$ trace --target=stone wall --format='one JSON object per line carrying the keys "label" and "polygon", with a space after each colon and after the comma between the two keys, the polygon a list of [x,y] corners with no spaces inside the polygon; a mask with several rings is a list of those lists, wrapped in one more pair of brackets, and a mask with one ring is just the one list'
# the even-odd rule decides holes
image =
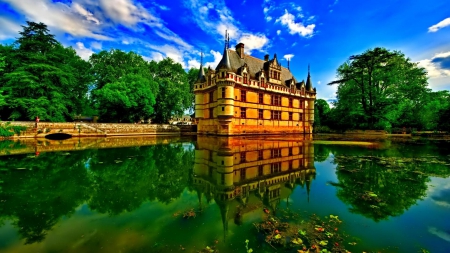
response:
{"label": "stone wall", "polygon": [[35,122],[11,122],[12,125],[18,125],[27,127],[27,130],[18,136],[14,136],[14,138],[37,138],[44,137],[50,134],[60,133],[69,134],[75,137],[95,137],[129,136],[150,135],[178,135],[191,134],[196,132],[196,126],[190,125],[184,125],[180,126],[164,124],[139,124],[117,123],[90,123],[76,122],[64,123],[42,122],[38,123],[37,128]]}

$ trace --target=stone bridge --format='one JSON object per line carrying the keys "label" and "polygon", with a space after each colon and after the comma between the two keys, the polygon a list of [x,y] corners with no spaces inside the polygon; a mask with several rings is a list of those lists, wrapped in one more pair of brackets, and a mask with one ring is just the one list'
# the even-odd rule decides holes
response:
{"label": "stone bridge", "polygon": [[158,135],[177,135],[194,134],[196,131],[196,125],[179,125],[157,124],[139,124],[117,123],[90,123],[76,122],[64,123],[42,122],[38,123],[36,127],[36,122],[11,122],[11,125],[22,126],[27,127],[27,130],[23,132],[19,135],[15,135],[14,138],[40,138],[49,137],[56,134],[64,134],[70,137],[103,137],[126,136]]}

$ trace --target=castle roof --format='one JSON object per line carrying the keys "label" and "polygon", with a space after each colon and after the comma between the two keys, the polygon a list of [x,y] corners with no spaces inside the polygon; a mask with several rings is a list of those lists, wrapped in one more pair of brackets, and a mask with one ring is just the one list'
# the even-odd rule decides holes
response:
{"label": "castle roof", "polygon": [[[264,65],[269,62],[274,60],[269,61],[265,61],[246,54],[245,54],[243,60],[235,50],[229,49],[225,49],[222,59],[216,68],[216,70],[223,68],[230,70],[234,72],[237,72],[239,68],[246,64],[248,68],[249,74],[251,79],[256,79],[257,75],[260,71],[264,69]],[[281,67],[281,80],[283,85],[286,85],[286,81],[292,80],[293,76],[289,69],[285,68],[286,67]]]}

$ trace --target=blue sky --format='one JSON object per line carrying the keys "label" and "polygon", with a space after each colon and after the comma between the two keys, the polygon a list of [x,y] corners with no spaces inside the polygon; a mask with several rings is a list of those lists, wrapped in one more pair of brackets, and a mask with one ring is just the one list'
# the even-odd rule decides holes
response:
{"label": "blue sky", "polygon": [[291,58],[290,69],[298,80],[306,79],[308,64],[311,64],[311,76],[320,98],[331,99],[335,97],[336,87],[326,85],[335,79],[336,69],[352,55],[361,53],[370,48],[379,47],[401,51],[414,62],[427,69],[429,77],[429,86],[434,90],[450,90],[450,1],[436,0],[369,0],[365,1],[343,0],[273,1],[269,0],[219,1],[190,0],[184,1],[91,0],[0,0],[0,43],[7,44],[14,41],[26,20],[45,23],[60,42],[67,46],[72,46],[85,60],[94,52],[115,48],[139,53],[147,60],[159,60],[169,56],[186,68],[199,67],[200,51],[205,52],[204,63],[214,68],[220,60],[223,51],[225,30],[229,30],[231,47],[240,42],[245,44],[245,52],[262,59],[265,54],[276,54],[282,65],[287,66],[286,58]]}

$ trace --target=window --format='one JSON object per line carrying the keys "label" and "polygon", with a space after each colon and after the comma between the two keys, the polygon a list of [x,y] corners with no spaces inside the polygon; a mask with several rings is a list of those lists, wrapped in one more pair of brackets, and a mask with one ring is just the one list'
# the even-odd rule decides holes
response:
{"label": "window", "polygon": [[209,118],[213,118],[213,112],[214,108],[209,108]]}
{"label": "window", "polygon": [[258,167],[258,176],[263,176],[263,167],[264,166],[260,165]]}
{"label": "window", "polygon": [[258,109],[258,119],[263,119],[263,109]]}
{"label": "window", "polygon": [[225,98],[225,88],[222,88],[222,98]]}
{"label": "window", "polygon": [[242,102],[246,102],[246,92],[247,91],[243,90],[241,92],[241,100]]}
{"label": "window", "polygon": [[263,93],[259,93],[258,96],[260,105],[261,104],[263,104]]}
{"label": "window", "polygon": [[289,162],[289,170],[292,170],[293,168],[293,162],[291,159]]}
{"label": "window", "polygon": [[274,120],[281,120],[281,111],[271,111],[271,119]]}
{"label": "window", "polygon": [[289,112],[289,120],[292,121],[293,119],[293,112]]}
{"label": "window", "polygon": [[277,106],[281,106],[281,96],[273,95],[271,97],[271,105]]}
{"label": "window", "polygon": [[246,118],[246,108],[241,108],[241,118]]}
{"label": "window", "polygon": [[302,109],[304,108],[304,101],[300,101],[299,105],[301,110]]}
{"label": "window", "polygon": [[258,150],[258,160],[262,160],[263,158],[263,150]]}
{"label": "window", "polygon": [[291,98],[289,98],[289,107],[293,107],[293,99]]}
{"label": "window", "polygon": [[261,78],[261,82],[260,80],[261,84],[261,86],[264,86],[264,82],[265,82],[264,78]]}
{"label": "window", "polygon": [[243,83],[246,84],[247,84],[248,80],[247,79],[247,73],[244,73],[244,79]]}
{"label": "window", "polygon": [[271,152],[271,158],[276,158],[281,157],[281,149],[272,149]]}
{"label": "window", "polygon": [[209,94],[209,101],[210,103],[213,102],[214,99],[213,98],[214,93],[212,90]]}

